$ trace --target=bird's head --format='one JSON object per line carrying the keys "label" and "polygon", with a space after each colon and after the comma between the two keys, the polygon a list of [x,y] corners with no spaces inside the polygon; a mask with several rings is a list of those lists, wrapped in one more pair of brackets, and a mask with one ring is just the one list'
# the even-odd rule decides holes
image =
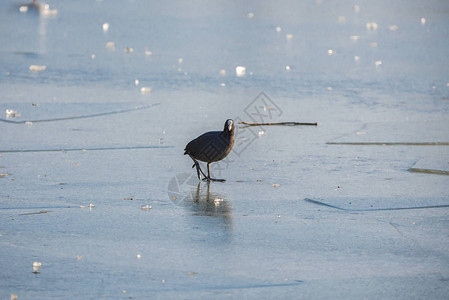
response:
{"label": "bird's head", "polygon": [[234,121],[231,119],[229,119],[225,122],[224,131],[227,131],[233,133],[235,128]]}

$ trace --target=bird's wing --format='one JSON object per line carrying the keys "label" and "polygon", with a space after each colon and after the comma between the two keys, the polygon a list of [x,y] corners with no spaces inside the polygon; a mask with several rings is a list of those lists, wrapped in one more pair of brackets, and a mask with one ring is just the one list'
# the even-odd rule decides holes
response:
{"label": "bird's wing", "polygon": [[194,155],[192,156],[198,155],[206,148],[211,140],[212,140],[222,132],[216,131],[212,131],[203,134],[188,143],[185,148],[185,154],[189,154]]}

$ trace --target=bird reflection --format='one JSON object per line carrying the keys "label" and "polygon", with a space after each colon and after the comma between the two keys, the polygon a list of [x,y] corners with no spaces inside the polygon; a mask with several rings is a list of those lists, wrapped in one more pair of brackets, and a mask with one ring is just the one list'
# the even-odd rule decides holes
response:
{"label": "bird reflection", "polygon": [[51,9],[49,4],[43,2],[39,2],[36,0],[32,0],[32,2],[18,4],[20,14],[21,13],[38,14],[38,15],[47,17],[50,16],[56,16],[59,10],[55,9]]}
{"label": "bird reflection", "polygon": [[223,217],[226,224],[230,225],[232,220],[231,213],[231,208],[226,200],[219,194],[210,192],[210,182],[205,182],[206,186],[205,191],[202,191],[201,186],[201,182],[199,182],[196,189],[195,193],[192,195],[194,204],[195,212],[200,215],[220,217]]}
{"label": "bird reflection", "polygon": [[50,5],[44,2],[38,2],[37,0],[33,0],[30,2],[15,5],[14,7],[18,6],[18,12],[23,15],[34,16],[39,16],[38,20],[39,24],[31,28],[38,28],[36,36],[38,39],[38,43],[34,43],[33,41],[30,41],[30,44],[34,44],[39,45],[39,54],[45,54],[47,51],[47,32],[48,18],[56,16],[58,13],[57,9],[50,8]]}
{"label": "bird reflection", "polygon": [[[199,182],[195,190],[191,194],[192,198],[188,200],[184,201],[184,203],[193,213],[194,218],[192,218],[194,228],[199,230],[198,238],[210,240],[216,239],[221,242],[225,242],[230,240],[232,228],[232,208],[225,198],[219,194],[210,191],[210,182]],[[199,217],[208,217],[206,218],[197,218]]]}

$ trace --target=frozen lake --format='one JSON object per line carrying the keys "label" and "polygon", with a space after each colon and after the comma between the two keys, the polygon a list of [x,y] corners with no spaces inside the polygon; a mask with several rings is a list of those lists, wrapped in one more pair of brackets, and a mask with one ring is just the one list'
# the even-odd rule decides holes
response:
{"label": "frozen lake", "polygon": [[[0,270],[0,298],[5,299],[95,298],[170,299],[270,298],[339,299],[448,299],[449,291],[449,1],[335,1],[235,2],[179,1],[168,3],[138,0],[116,1],[49,1],[49,7],[14,0],[0,1]],[[251,122],[317,122],[319,126],[238,126],[235,147],[226,160],[211,165],[213,176],[227,179],[226,183],[198,181],[190,159],[182,154],[186,143],[206,131],[221,130],[226,119]],[[33,273],[33,262],[43,265]],[[244,75],[235,71],[244,66]]]}

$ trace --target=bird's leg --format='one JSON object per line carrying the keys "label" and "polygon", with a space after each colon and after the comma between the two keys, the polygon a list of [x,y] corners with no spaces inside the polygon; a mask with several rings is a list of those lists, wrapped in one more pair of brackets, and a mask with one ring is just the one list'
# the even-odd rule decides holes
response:
{"label": "bird's leg", "polygon": [[199,180],[201,180],[200,171],[201,173],[205,178],[206,176],[202,170],[197,160],[196,160],[191,156],[189,155],[194,162],[193,166],[191,166],[193,167],[191,168],[196,167],[197,175]]}
{"label": "bird's leg", "polygon": [[[200,172],[199,171],[198,162],[195,162],[194,166],[196,166],[197,175],[199,180],[201,180]],[[193,169],[193,166],[192,167]]]}
{"label": "bird's leg", "polygon": [[204,172],[203,172],[198,162],[197,161],[197,165],[201,173],[205,178],[206,176]]}
{"label": "bird's leg", "polygon": [[193,163],[192,168],[196,167],[197,175],[199,180],[201,180],[199,169],[198,164],[198,162],[194,160],[194,165]]}
{"label": "bird's leg", "polygon": [[223,179],[215,179],[210,177],[210,163],[211,162],[207,163],[207,170],[208,172],[207,181],[215,181],[224,182],[227,180]]}
{"label": "bird's leg", "polygon": [[207,181],[209,183],[211,180],[210,175],[210,171],[209,167],[210,163],[208,161],[207,166],[208,175],[203,178],[203,181]]}

